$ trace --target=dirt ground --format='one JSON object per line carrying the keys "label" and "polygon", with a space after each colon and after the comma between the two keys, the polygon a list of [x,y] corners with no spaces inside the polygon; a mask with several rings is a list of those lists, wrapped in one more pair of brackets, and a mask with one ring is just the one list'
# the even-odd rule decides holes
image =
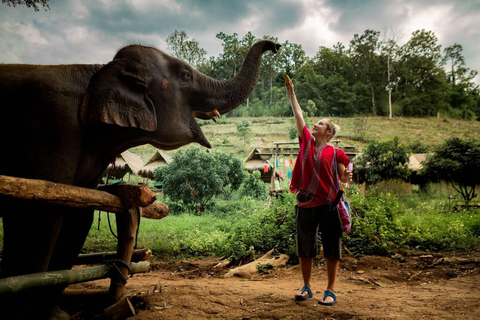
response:
{"label": "dirt ground", "polygon": [[[323,258],[315,262],[312,286],[314,297],[304,302],[294,302],[294,296],[302,286],[301,275],[298,265],[274,269],[264,274],[258,274],[249,279],[236,277],[228,278],[223,277],[231,268],[213,268],[220,261],[216,259],[186,260],[173,263],[161,262],[152,262],[150,272],[132,275],[127,284],[127,294],[135,309],[136,315],[133,319],[336,319],[480,319],[480,253],[451,253],[399,252],[395,257],[365,256],[360,258],[346,257],[342,260],[336,287],[337,302],[332,308],[317,304],[326,286],[326,269]],[[65,297],[62,308],[67,308],[74,320],[104,319],[102,302],[97,298],[84,297]],[[72,286],[68,288],[108,288],[110,281],[106,279]]]}

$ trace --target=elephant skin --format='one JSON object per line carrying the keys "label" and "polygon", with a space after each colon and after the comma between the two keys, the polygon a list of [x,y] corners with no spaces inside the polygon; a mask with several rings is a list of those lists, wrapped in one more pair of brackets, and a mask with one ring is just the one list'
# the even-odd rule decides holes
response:
{"label": "elephant skin", "polygon": [[[0,97],[1,105],[0,136],[3,153],[0,159],[0,174],[17,177],[41,179],[54,182],[90,188],[97,186],[109,164],[122,152],[137,145],[150,144],[162,150],[171,150],[194,142],[206,147],[211,147],[194,118],[210,119],[238,107],[253,90],[258,79],[262,54],[268,50],[276,52],[281,45],[263,39],[252,46],[238,75],[231,79],[223,81],[216,80],[199,72],[183,61],[168,55],[152,47],[137,45],[127,46],[118,51],[113,60],[104,65],[40,65],[0,64]],[[21,202],[0,197],[0,214],[3,218],[4,240],[0,278],[51,270],[70,269],[85,241],[93,220],[93,210],[55,207],[40,203]],[[8,297],[0,297],[0,319],[10,310],[24,310],[21,317],[27,319],[31,310],[34,318],[58,319],[70,317],[57,308],[57,299],[64,288],[40,288],[33,291]]]}

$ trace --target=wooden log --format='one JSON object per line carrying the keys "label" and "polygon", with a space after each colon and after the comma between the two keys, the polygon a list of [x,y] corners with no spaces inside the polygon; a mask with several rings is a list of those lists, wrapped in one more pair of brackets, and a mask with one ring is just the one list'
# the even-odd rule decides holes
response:
{"label": "wooden log", "polygon": [[[62,285],[66,285],[100,279],[109,277],[111,273],[112,267],[105,265],[71,270],[50,271],[0,279],[0,294],[9,293],[15,293],[37,287]],[[143,260],[141,263],[130,263],[131,273],[137,273],[147,271],[149,267],[150,263]]]}
{"label": "wooden log", "polygon": [[154,203],[146,207],[141,208],[141,217],[147,218],[150,219],[161,219],[169,215],[169,208],[167,204],[159,202],[154,202]]}
{"label": "wooden log", "polygon": [[[75,261],[75,265],[103,263],[105,260],[118,259],[118,255],[117,252],[99,252],[101,253],[80,254]],[[147,261],[152,258],[152,253],[150,249],[138,249],[133,251],[131,262]]]}
{"label": "wooden log", "polygon": [[125,212],[125,205],[120,198],[107,192],[51,182],[43,180],[12,177],[0,175],[0,197],[9,197],[24,200],[34,200],[40,202],[70,207],[89,208],[116,213]]}
{"label": "wooden log", "polygon": [[[79,208],[89,208],[97,210],[115,213],[123,213],[131,206],[125,204],[121,198],[108,192],[51,182],[43,180],[12,177],[0,175],[0,197],[8,197],[23,200],[36,201],[56,205]],[[165,217],[169,212],[168,205],[161,203],[155,202],[146,210],[147,218]]]}
{"label": "wooden log", "polygon": [[117,195],[122,199],[123,203],[128,206],[132,206],[145,207],[153,203],[156,199],[155,194],[149,189],[147,185],[143,184],[139,185],[134,185],[122,183],[110,185],[99,185],[96,189],[101,191],[105,191],[111,194]]}

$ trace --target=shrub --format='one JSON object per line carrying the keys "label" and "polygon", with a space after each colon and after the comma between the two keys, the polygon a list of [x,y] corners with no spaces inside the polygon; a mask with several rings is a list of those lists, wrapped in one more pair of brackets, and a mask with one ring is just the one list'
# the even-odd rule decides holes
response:
{"label": "shrub", "polygon": [[398,137],[396,137],[391,140],[389,139],[382,142],[371,142],[364,153],[356,163],[357,167],[356,171],[360,179],[360,182],[365,182],[369,184],[374,184],[380,181],[395,179],[406,180],[410,173],[408,166],[409,159],[408,146],[399,143]]}
{"label": "shrub", "polygon": [[202,212],[207,208],[212,205],[214,197],[239,188],[244,177],[244,174],[242,162],[237,158],[220,152],[213,152],[207,153],[195,147],[184,150],[181,150],[176,158],[167,166],[157,168],[154,172],[155,180],[163,182],[163,189],[164,193],[167,197],[186,209],[190,209],[195,208],[196,212]]}
{"label": "shrub", "polygon": [[277,253],[284,253],[294,257],[296,248],[295,235],[296,230],[294,212],[295,196],[292,194],[286,194],[281,197],[277,198],[272,206],[254,211],[245,219],[238,220],[227,239],[225,248],[224,255],[232,258],[235,263],[246,261],[250,260],[255,253],[265,253],[274,248]]}
{"label": "shrub", "polygon": [[255,170],[251,174],[247,174],[241,186],[239,191],[242,196],[246,196],[258,199],[265,199],[268,195],[268,186],[261,179],[261,175],[260,171]]}

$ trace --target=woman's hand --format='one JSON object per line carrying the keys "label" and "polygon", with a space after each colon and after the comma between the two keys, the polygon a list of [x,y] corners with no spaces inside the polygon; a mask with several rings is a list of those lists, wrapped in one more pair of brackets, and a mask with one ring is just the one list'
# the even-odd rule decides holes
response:
{"label": "woman's hand", "polygon": [[353,171],[349,171],[347,167],[346,169],[345,167],[344,172],[342,176],[342,179],[341,179],[343,183],[346,183],[352,180],[353,176]]}
{"label": "woman's hand", "polygon": [[290,97],[294,96],[294,88],[293,83],[287,74],[286,76],[285,74],[285,85],[288,93]]}

